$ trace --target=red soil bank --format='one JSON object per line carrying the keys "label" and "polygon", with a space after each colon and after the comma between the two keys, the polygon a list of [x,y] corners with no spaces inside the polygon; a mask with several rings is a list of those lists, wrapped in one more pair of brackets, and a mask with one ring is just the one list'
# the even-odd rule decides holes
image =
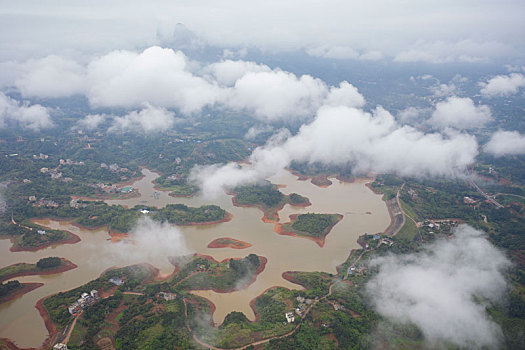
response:
{"label": "red soil bank", "polygon": [[63,263],[60,267],[50,269],[42,270],[37,269],[32,271],[24,271],[8,275],[1,278],[0,282],[13,278],[22,276],[41,275],[46,275],[59,273],[71,270],[77,268],[78,266],[70,261],[66,259],[62,258]]}
{"label": "red soil bank", "polygon": [[[210,243],[209,243],[207,247],[210,248],[223,248],[228,247],[234,249],[243,249],[253,246],[249,243],[245,242],[228,237],[223,237],[225,238],[220,238],[216,239]],[[220,242],[222,241],[229,241],[227,242]]]}
{"label": "red soil bank", "polygon": [[320,247],[324,247],[326,237],[330,232],[335,225],[342,220],[343,216],[339,216],[338,220],[333,224],[326,229],[326,234],[321,238],[311,236],[303,235],[299,233],[287,231],[284,227],[284,225],[293,223],[294,220],[296,220],[299,214],[294,214],[289,216],[290,218],[290,222],[283,224],[277,223],[274,227],[274,232],[281,235],[286,235],[295,237],[308,239],[313,241],[317,243]]}
{"label": "red soil bank", "polygon": [[[259,256],[260,262],[259,266],[255,272],[252,278],[249,282],[242,286],[241,290],[242,289],[246,288],[254,282],[259,274],[264,270],[268,260],[265,257]],[[236,291],[241,289],[232,288],[228,289],[205,288],[196,288],[192,290],[211,290],[217,293],[228,293]],[[202,258],[218,263],[214,258],[208,255],[204,255],[196,253],[194,256]],[[219,262],[221,263],[231,259],[227,258]],[[240,260],[242,258],[232,258],[236,260]]]}
{"label": "red soil bank", "polygon": [[21,288],[15,292],[1,299],[0,300],[0,304],[6,302],[13,300],[27,293],[44,285],[43,283],[21,283],[22,288]]}
{"label": "red soil bank", "polygon": [[52,242],[49,242],[37,247],[23,247],[13,246],[9,249],[11,252],[32,251],[32,252],[47,248],[48,247],[63,244],[73,244],[77,243],[81,241],[80,237],[70,232],[68,232],[72,237],[65,239]]}

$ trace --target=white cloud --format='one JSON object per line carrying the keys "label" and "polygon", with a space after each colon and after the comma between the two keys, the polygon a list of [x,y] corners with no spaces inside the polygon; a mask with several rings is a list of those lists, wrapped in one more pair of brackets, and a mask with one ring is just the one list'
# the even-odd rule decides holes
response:
{"label": "white cloud", "polygon": [[429,109],[428,108],[424,108],[414,107],[410,106],[412,107],[408,107],[403,110],[399,111],[398,115],[397,113],[397,118],[400,122],[405,123],[411,122],[416,120],[423,115],[429,111]]}
{"label": "white cloud", "polygon": [[273,127],[269,125],[257,125],[255,126],[250,128],[244,136],[245,139],[249,140],[253,140],[259,135],[263,133],[273,132]]}
{"label": "white cloud", "polygon": [[189,71],[189,65],[186,57],[182,52],[158,47],[151,47],[140,53],[126,51],[114,51],[89,63],[87,80],[89,85],[88,96],[91,104],[95,106],[110,107],[118,106],[129,108],[138,107],[145,103],[166,107],[176,107],[184,113],[191,113],[199,110],[204,106],[213,104],[219,97],[221,90],[215,85],[200,77],[196,76]]}
{"label": "white cloud", "polygon": [[335,106],[360,107],[364,106],[365,100],[363,96],[359,93],[357,88],[345,81],[340,83],[339,87],[331,87],[330,92],[324,101],[324,105]]}
{"label": "white cloud", "polygon": [[484,150],[489,153],[495,156],[514,155],[518,155],[525,154],[525,135],[521,134],[516,131],[496,131],[492,136],[488,143],[484,146]]}
{"label": "white cloud", "polygon": [[264,65],[260,65],[254,62],[238,60],[236,61],[228,60],[223,61],[211,64],[205,68],[205,71],[209,71],[220,85],[232,87],[235,83],[235,82],[249,72],[270,72],[271,70],[268,66]]}
{"label": "white cloud", "polygon": [[231,108],[241,110],[246,110],[254,113],[256,117],[269,121],[274,121],[283,119],[290,120],[305,120],[309,117],[313,116],[315,112],[321,105],[327,93],[328,89],[324,82],[307,75],[299,77],[287,72],[277,70],[269,72],[248,72],[236,81],[230,95],[224,103]]}
{"label": "white cloud", "polygon": [[525,75],[517,73],[513,73],[509,75],[499,75],[492,78],[486,83],[479,84],[482,86],[481,93],[485,96],[489,97],[502,96],[507,96],[512,95],[518,93],[519,89],[525,86]]}
{"label": "white cloud", "polygon": [[205,194],[213,195],[241,183],[257,182],[287,167],[293,160],[301,162],[319,162],[326,165],[350,165],[356,175],[372,172],[392,172],[402,175],[424,177],[449,177],[462,176],[467,165],[473,162],[477,154],[477,142],[473,136],[457,133],[442,135],[438,133],[425,134],[411,127],[397,124],[393,116],[382,108],[378,108],[371,114],[355,108],[324,106],[319,111],[315,120],[302,126],[297,134],[293,136],[282,132],[263,147],[257,148],[250,157],[250,164],[240,167],[232,163],[225,166],[201,167],[194,171],[192,177],[201,187]]}
{"label": "white cloud", "polygon": [[[381,51],[385,56],[394,57],[401,52],[428,52],[426,61],[436,61],[496,58],[506,55],[523,56],[525,25],[522,20],[523,8],[521,1],[503,0],[498,2],[465,0],[460,3],[450,0],[405,1],[400,3],[384,0],[369,2],[341,2],[336,0],[316,1],[269,1],[253,3],[237,0],[224,0],[219,3],[209,0],[192,3],[159,0],[154,7],[146,2],[136,3],[130,8],[123,0],[107,1],[74,2],[65,7],[62,1],[51,0],[44,3],[36,1],[6,2],[0,14],[0,60],[17,59],[51,54],[107,52],[116,48],[127,49],[165,43],[175,48],[199,48],[206,43],[233,50],[249,47],[271,52],[310,49],[326,46],[328,51],[336,51],[340,48],[353,48],[360,52]],[[257,16],[245,16],[248,12]],[[39,30],[27,30],[36,26]]]}
{"label": "white cloud", "polygon": [[106,116],[101,114],[89,114],[91,115],[87,115],[76,123],[75,128],[78,129],[93,130],[97,128],[106,118]]}
{"label": "white cloud", "polygon": [[24,97],[48,97],[52,98],[59,97],[70,96],[83,93],[85,89],[85,69],[74,61],[57,56],[52,55],[41,59],[32,59],[26,62],[23,66],[24,73],[20,77],[16,79],[15,85]]}
{"label": "white cloud", "polygon": [[472,129],[482,127],[488,122],[492,120],[491,112],[489,107],[484,105],[475,106],[473,101],[469,98],[449,97],[444,101],[438,102],[429,122],[434,126],[441,128],[453,127],[459,129]]}
{"label": "white cloud", "polygon": [[484,233],[462,224],[454,233],[454,237],[450,239],[442,239],[426,246],[421,252],[404,255],[392,255],[373,259],[370,264],[380,271],[368,282],[366,290],[371,297],[376,309],[382,316],[395,322],[415,324],[422,332],[426,340],[431,346],[441,342],[450,342],[464,348],[497,348],[502,336],[501,329],[487,316],[484,306],[475,301],[475,297],[485,298],[493,302],[498,302],[506,289],[506,283],[502,272],[511,265],[503,254],[488,242]]}
{"label": "white cloud", "polygon": [[123,266],[137,263],[148,262],[153,263],[165,261],[169,257],[178,257],[187,255],[192,253],[191,249],[187,246],[183,234],[176,226],[168,224],[167,222],[161,223],[156,222],[147,217],[144,217],[139,219],[135,227],[129,233],[129,240],[122,241],[104,246],[103,250],[108,250],[102,254],[96,254],[99,260],[104,262]]}
{"label": "white cloud", "polygon": [[[337,87],[329,87],[321,80],[308,75],[297,76],[291,73],[252,62],[227,60],[211,64],[201,68],[197,62],[191,62],[182,52],[158,47],[150,47],[141,52],[123,51],[113,51],[105,55],[95,58],[84,68],[75,63],[56,57],[48,58],[38,61],[30,61],[24,66],[29,67],[22,77],[17,80],[19,89],[26,95],[42,97],[65,97],[83,90],[92,107],[115,107],[131,109],[143,106],[145,103],[166,108],[175,108],[185,115],[201,111],[205,107],[216,107],[249,113],[265,121],[299,121],[310,120],[322,103],[335,104],[343,103],[349,106],[362,106],[365,100],[351,84],[343,82]],[[65,86],[59,86],[61,81],[70,82]],[[44,89],[49,84],[50,90]]]}
{"label": "white cloud", "polygon": [[130,131],[150,133],[165,131],[171,128],[175,122],[174,113],[160,107],[154,107],[146,103],[146,107],[139,111],[133,111],[121,117],[114,116],[112,125],[108,130],[108,132],[121,132]]}
{"label": "white cloud", "polygon": [[499,42],[474,41],[469,39],[454,42],[446,41],[418,41],[409,49],[400,52],[394,57],[394,61],[406,63],[416,62],[437,63],[462,62],[467,62],[471,63],[485,60],[489,57],[498,57],[510,53],[510,49],[505,45]]}
{"label": "white cloud", "polygon": [[456,86],[453,82],[448,83],[450,84],[438,84],[434,86],[431,87],[431,91],[432,91],[434,96],[439,97],[451,96],[455,95],[458,91],[457,87]]}
{"label": "white cloud", "polygon": [[21,103],[5,95],[4,93],[0,92],[0,128],[6,128],[11,123],[15,123],[24,128],[34,131],[38,131],[41,129],[50,128],[54,126],[47,109],[39,104],[31,105],[25,102]]}

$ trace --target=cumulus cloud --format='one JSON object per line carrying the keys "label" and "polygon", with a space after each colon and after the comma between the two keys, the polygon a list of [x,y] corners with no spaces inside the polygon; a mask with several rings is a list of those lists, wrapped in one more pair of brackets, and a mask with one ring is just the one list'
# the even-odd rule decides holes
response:
{"label": "cumulus cloud", "polygon": [[206,105],[211,105],[217,100],[221,91],[217,86],[194,74],[189,69],[189,64],[187,58],[182,52],[158,47],[151,47],[140,53],[128,51],[114,51],[91,62],[88,67],[87,79],[89,86],[87,95],[92,105],[102,107],[113,107],[117,106],[131,108],[141,106],[145,103],[151,103],[152,105],[177,108],[184,113],[196,112]]}
{"label": "cumulus cloud", "polygon": [[410,106],[398,112],[397,117],[397,118],[400,122],[405,123],[411,122],[416,120],[423,115],[429,112],[429,108],[422,108]]}
{"label": "cumulus cloud", "polygon": [[484,233],[462,224],[454,233],[454,237],[450,239],[443,239],[428,245],[421,252],[404,255],[392,255],[376,258],[369,264],[379,271],[368,283],[366,289],[376,309],[382,316],[395,322],[415,324],[422,332],[427,342],[432,343],[443,342],[451,342],[461,347],[470,348],[497,348],[502,334],[500,329],[486,314],[485,307],[474,300],[476,296],[497,303],[507,288],[503,272],[510,264],[503,254],[487,240]]}
{"label": "cumulus cloud", "polygon": [[363,106],[364,100],[355,87],[344,81],[337,87],[330,87],[321,80],[308,75],[300,76],[253,62],[225,60],[199,68],[199,63],[191,61],[181,52],[155,46],[148,48],[141,52],[125,51],[114,51],[94,59],[85,68],[74,62],[54,56],[37,61],[30,61],[26,64],[27,70],[17,81],[17,86],[24,95],[42,97],[65,97],[82,91],[93,107],[114,107],[130,109],[141,107],[146,103],[165,108],[174,108],[186,115],[201,111],[205,107],[216,107],[249,113],[263,121],[300,121],[311,120],[318,108],[324,104],[343,104],[349,106]]}
{"label": "cumulus cloud", "polygon": [[311,117],[320,106],[327,93],[327,87],[325,83],[319,79],[314,78],[308,75],[298,77],[291,73],[277,70],[270,72],[248,72],[236,81],[230,96],[226,101],[226,105],[234,109],[251,111],[258,117],[270,121],[274,121],[284,119],[294,119],[303,120],[308,117]]}
{"label": "cumulus cloud", "polygon": [[516,131],[496,131],[492,136],[488,143],[484,147],[485,152],[489,153],[497,157],[507,155],[518,155],[525,154],[525,135],[521,134]]}
{"label": "cumulus cloud", "polygon": [[443,83],[435,85],[436,86],[431,87],[431,91],[432,91],[434,96],[438,97],[442,97],[455,95],[458,91],[456,85],[452,82],[448,84],[443,84]]}
{"label": "cumulus cloud", "polygon": [[332,87],[329,93],[324,102],[324,105],[335,106],[360,107],[364,106],[365,100],[363,96],[359,93],[357,88],[345,81],[340,83],[339,87]]}
{"label": "cumulus cloud", "polygon": [[192,173],[192,177],[201,187],[204,193],[212,195],[241,183],[253,183],[276,173],[289,165],[293,161],[313,163],[318,162],[331,166],[346,165],[351,166],[355,174],[365,174],[369,172],[394,172],[401,175],[426,177],[430,176],[453,177],[462,174],[466,166],[472,163],[477,153],[477,143],[474,137],[466,134],[452,133],[445,135],[437,133],[425,134],[409,126],[399,125],[391,114],[379,106],[372,114],[359,109],[342,106],[324,106],[319,111],[315,120],[302,126],[297,134],[292,136],[285,132],[281,132],[266,145],[255,150],[250,157],[250,164],[242,167],[232,163],[224,166],[216,166],[200,168]]}
{"label": "cumulus cloud", "polygon": [[489,107],[484,105],[475,106],[471,98],[448,97],[445,101],[438,102],[429,122],[434,126],[442,128],[452,127],[458,129],[472,129],[482,127],[488,122],[492,120],[491,112]]}
{"label": "cumulus cloud", "polygon": [[113,118],[113,122],[111,126],[108,130],[108,132],[115,132],[136,131],[148,133],[152,133],[161,131],[165,131],[171,128],[175,122],[174,113],[160,107],[156,107],[146,104],[145,108],[139,111],[133,111],[121,117],[116,116]]}
{"label": "cumulus cloud", "polygon": [[95,130],[106,118],[106,116],[101,114],[89,114],[91,115],[87,115],[82,119],[77,122],[74,128],[77,129]]}
{"label": "cumulus cloud", "polygon": [[224,61],[213,63],[209,65],[205,68],[205,71],[210,72],[214,78],[220,85],[229,86],[229,87],[233,86],[235,82],[249,72],[269,72],[272,70],[267,66],[258,64],[254,62],[238,60],[237,61],[229,60],[224,60]]}
{"label": "cumulus cloud", "polygon": [[74,61],[57,56],[53,55],[40,59],[32,59],[26,62],[23,66],[24,71],[21,76],[16,79],[15,85],[24,97],[47,97],[52,98],[70,96],[77,94],[83,93],[85,89],[85,69],[80,65]]}
{"label": "cumulus cloud", "polygon": [[50,128],[54,126],[48,111],[46,108],[38,104],[31,105],[26,102],[21,103],[5,95],[4,93],[0,92],[0,128],[5,128],[11,123],[16,124],[23,128],[29,129],[33,131],[38,131],[42,129]]}
{"label": "cumulus cloud", "polygon": [[106,246],[109,254],[103,254],[102,260],[111,260],[111,263],[118,265],[127,265],[144,262],[156,263],[169,257],[177,257],[187,255],[193,253],[186,243],[183,234],[176,226],[168,224],[167,222],[161,223],[156,222],[147,217],[144,217],[138,220],[137,224],[129,233],[129,240],[126,240]]}
{"label": "cumulus cloud", "polygon": [[480,90],[483,95],[488,97],[503,96],[507,96],[512,95],[518,93],[519,89],[525,86],[525,75],[518,73],[513,73],[509,75],[499,75],[492,78],[486,83],[481,83],[482,89]]}

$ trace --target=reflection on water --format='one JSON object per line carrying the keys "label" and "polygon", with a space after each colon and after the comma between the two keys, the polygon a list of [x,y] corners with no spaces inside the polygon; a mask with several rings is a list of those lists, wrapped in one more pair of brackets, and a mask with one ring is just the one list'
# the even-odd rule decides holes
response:
{"label": "reflection on water", "polygon": [[[234,215],[233,221],[214,225],[181,227],[188,250],[209,255],[218,260],[234,257],[243,257],[252,253],[268,258],[267,266],[254,283],[247,288],[233,293],[217,293],[210,291],[195,291],[194,294],[209,298],[216,306],[214,321],[220,323],[228,313],[234,310],[244,312],[250,320],[255,318],[249,305],[249,301],[271,286],[283,286],[289,288],[301,288],[281,278],[282,272],[291,270],[336,272],[336,267],[348,257],[350,250],[358,247],[356,241],[360,234],[381,232],[388,226],[390,219],[385,205],[380,196],[375,194],[365,186],[366,180],[358,180],[353,183],[343,183],[333,179],[333,185],[327,188],[321,188],[305,181],[298,181],[294,175],[285,172],[270,179],[273,183],[286,185],[280,190],[286,194],[296,192],[310,199],[312,206],[303,208],[286,205],[280,213],[280,221],[288,221],[289,214],[310,212],[323,213],[339,213],[344,215],[343,220],[336,225],[326,239],[324,248],[309,240],[273,233],[273,224],[262,223],[262,212],[254,208],[240,208],[232,206],[231,197],[227,195],[211,200],[200,197],[184,198],[169,197],[167,192],[155,191],[152,182],[158,175],[144,168],[145,177],[133,185],[143,196],[124,200],[107,200],[107,204],[120,204],[132,207],[138,204],[160,207],[170,203],[181,203],[190,206],[199,206],[205,204],[217,204]],[[17,278],[22,282],[42,282],[46,285],[10,302],[0,305],[0,337],[12,338],[20,347],[39,346],[47,335],[43,322],[34,306],[39,299],[59,291],[71,289],[97,277],[108,267],[132,263],[134,257],[127,257],[125,263],[111,253],[112,245],[105,230],[82,230],[65,222],[51,221],[38,222],[48,227],[66,229],[78,235],[82,241],[73,245],[63,245],[34,252],[9,252],[10,241],[0,240],[0,267],[19,262],[35,262],[42,257],[53,256],[65,257],[77,264],[79,268],[60,274],[40,277],[32,276]],[[251,247],[241,250],[226,248],[206,248],[213,239],[225,236],[251,243]],[[169,273],[174,269],[168,262],[166,256],[155,256],[147,261],[160,269],[162,273]]]}

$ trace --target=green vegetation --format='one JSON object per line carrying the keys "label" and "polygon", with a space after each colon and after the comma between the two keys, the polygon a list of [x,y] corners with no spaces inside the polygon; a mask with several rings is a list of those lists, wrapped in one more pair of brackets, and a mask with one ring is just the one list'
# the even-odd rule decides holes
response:
{"label": "green vegetation", "polygon": [[[22,225],[16,225],[11,223],[4,226],[0,224],[0,234],[7,236],[13,240],[15,249],[29,249],[41,247],[46,245],[65,240],[71,239],[73,237],[69,232],[60,230],[45,229],[26,220]],[[39,233],[38,231],[44,231],[44,234]]]}
{"label": "green vegetation", "polygon": [[322,214],[309,213],[305,214],[300,214],[293,218],[291,224],[286,224],[282,227],[287,231],[292,232],[311,237],[322,239],[327,235],[333,225],[342,219],[342,215],[338,214]]}
{"label": "green vegetation", "polygon": [[13,276],[19,273],[36,270],[35,268],[36,268],[35,264],[22,263],[18,263],[16,264],[10,265],[1,269],[0,270],[0,281],[3,281],[10,278],[10,276]]}
{"label": "green vegetation", "polygon": [[152,272],[148,267],[141,265],[135,265],[119,269],[116,269],[105,272],[102,276],[79,287],[71,290],[53,295],[45,299],[43,304],[51,319],[59,328],[63,328],[72,320],[72,316],[69,314],[68,307],[79,298],[82,293],[89,292],[94,289],[99,291],[104,290],[108,290],[114,286],[109,280],[110,278],[117,277],[124,279],[125,283],[119,287],[122,290],[130,290],[141,285],[147,278],[152,276]]}
{"label": "green vegetation", "polygon": [[309,199],[296,193],[292,193],[288,196],[289,200],[289,203],[292,205],[304,205],[309,203]]}
{"label": "green vegetation", "polygon": [[21,288],[22,288],[22,286],[19,282],[18,280],[14,280],[4,283],[0,283],[0,299],[1,299],[7,296],[17,290]]}
{"label": "green vegetation", "polygon": [[227,214],[225,210],[215,205],[205,205],[198,208],[187,207],[186,205],[180,204],[169,204],[152,215],[152,218],[158,221],[167,221],[174,224],[185,224],[211,222],[219,221],[225,219]]}
{"label": "green vegetation", "polygon": [[233,191],[235,203],[242,206],[259,206],[264,210],[278,209],[287,203],[294,205],[304,205],[309,204],[309,199],[296,193],[292,193],[289,195],[285,195],[274,186],[273,186],[268,182],[261,185],[242,186],[236,187]]}
{"label": "green vegetation", "polygon": [[206,265],[203,262],[194,264],[196,273],[176,286],[177,290],[192,289],[212,289],[225,291],[244,287],[254,279],[257,270],[261,264],[261,260],[256,254],[251,254],[241,259],[230,259],[223,262],[215,262],[208,259]]}
{"label": "green vegetation", "polygon": [[329,285],[333,280],[334,276],[330,274],[322,272],[310,272],[312,273],[294,271],[287,273],[287,279],[302,286],[306,289],[305,296],[310,298],[319,297],[326,295],[329,291]]}
{"label": "green vegetation", "polygon": [[70,262],[66,260],[64,262],[62,259],[55,257],[41,258],[36,264],[20,263],[14,264],[0,269],[0,281],[8,279],[21,274],[32,274],[37,275],[51,269],[61,266],[66,263],[70,264]]}
{"label": "green vegetation", "polygon": [[408,241],[413,241],[416,237],[418,234],[418,229],[414,222],[408,218],[406,218],[405,223],[401,229],[397,234],[396,237],[407,240]]}
{"label": "green vegetation", "polygon": [[55,267],[62,265],[62,261],[60,258],[56,257],[46,257],[48,258],[43,258],[38,261],[36,265],[39,269],[47,269]]}
{"label": "green vegetation", "polygon": [[260,205],[266,208],[275,208],[281,206],[284,202],[285,197],[279,190],[275,189],[270,183],[263,185],[257,185],[237,187],[233,190],[235,200],[238,205],[242,205],[251,206]]}

